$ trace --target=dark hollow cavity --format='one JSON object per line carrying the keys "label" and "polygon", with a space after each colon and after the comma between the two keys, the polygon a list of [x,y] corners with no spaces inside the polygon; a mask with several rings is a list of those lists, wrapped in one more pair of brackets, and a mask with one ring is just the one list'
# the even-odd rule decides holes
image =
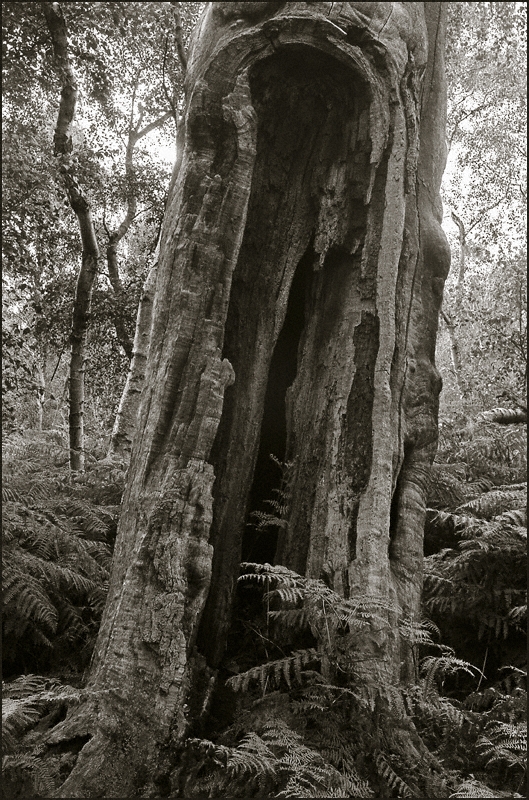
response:
{"label": "dark hollow cavity", "polygon": [[281,500],[279,493],[282,479],[282,470],[272,456],[280,462],[285,461],[287,434],[285,397],[287,389],[293,384],[296,375],[299,344],[305,323],[306,311],[315,255],[310,245],[296,268],[289,295],[286,316],[273,353],[268,377],[258,453],[250,495],[249,505],[250,513],[243,539],[242,560],[263,563],[272,563],[277,545],[277,529],[256,530],[256,518],[252,516],[255,511],[278,515],[269,500]]}
{"label": "dark hollow cavity", "polygon": [[257,142],[244,235],[232,279],[224,336],[223,356],[232,364],[236,380],[225,391],[222,414],[210,457],[216,475],[213,487],[213,518],[209,542],[214,546],[211,585],[200,627],[197,645],[212,667],[220,663],[230,619],[235,573],[241,560],[272,561],[276,548],[274,534],[265,541],[249,535],[247,525],[252,510],[272,511],[263,501],[274,498],[281,479],[281,471],[270,459],[270,453],[283,460],[287,445],[285,394],[295,378],[303,326],[310,321],[304,318],[305,296],[309,289],[313,252],[311,244],[320,225],[321,198],[333,195],[328,186],[334,165],[346,157],[348,148],[356,150],[347,172],[348,191],[343,210],[344,218],[357,221],[343,233],[349,247],[363,226],[363,199],[368,175],[370,143],[366,134],[368,96],[358,76],[330,56],[305,47],[289,47],[258,63],[250,72],[252,102],[257,118]]}

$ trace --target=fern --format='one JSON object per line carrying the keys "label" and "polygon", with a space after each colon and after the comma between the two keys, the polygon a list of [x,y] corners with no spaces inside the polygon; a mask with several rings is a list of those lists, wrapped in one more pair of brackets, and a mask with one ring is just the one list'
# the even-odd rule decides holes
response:
{"label": "fern", "polygon": [[29,753],[17,753],[3,756],[2,761],[2,775],[6,796],[10,786],[16,786],[19,792],[21,786],[30,785],[33,796],[42,797],[51,796],[56,787],[51,773],[45,762],[36,755]]}
{"label": "fern", "polygon": [[488,421],[494,422],[501,425],[527,423],[527,409],[517,408],[519,409],[502,408],[498,407],[488,411],[482,412],[481,418]]}
{"label": "fern", "polygon": [[34,727],[45,715],[49,716],[54,709],[61,711],[62,707],[79,702],[87,693],[63,684],[57,679],[30,674],[2,685],[3,702],[2,707],[2,773],[6,795],[12,791],[18,794],[22,791],[29,796],[50,796],[56,788],[55,780],[56,776],[53,765],[42,759],[42,746],[35,737]]}
{"label": "fern", "polygon": [[515,527],[523,527],[527,528],[527,508],[518,509],[505,512],[500,515],[493,518],[493,522],[500,524],[504,524],[511,525]]}
{"label": "fern", "polygon": [[443,508],[456,506],[468,499],[465,485],[466,467],[464,464],[443,464],[434,462],[431,468],[428,501],[429,505],[436,508]]}
{"label": "fern", "polygon": [[486,761],[487,767],[500,763],[508,768],[518,768],[524,776],[527,771],[527,726],[523,723],[511,723],[495,720],[488,724],[486,735],[480,736],[477,745]]}
{"label": "fern", "polygon": [[521,612],[515,612],[516,607],[522,608],[526,603],[525,576],[526,546],[526,530],[509,524],[504,520],[495,519],[491,522],[481,521],[478,526],[464,530],[465,539],[459,542],[457,550],[443,551],[427,558],[425,564],[424,602],[429,614],[447,614],[456,617],[464,614],[465,618],[475,624],[478,638],[487,630],[494,631],[494,636],[504,638],[510,629],[519,626]]}
{"label": "fern", "polygon": [[421,663],[421,674],[423,674],[425,679],[425,695],[429,694],[435,681],[440,680],[442,685],[447,675],[462,671],[474,677],[476,673],[481,673],[479,669],[468,662],[458,658],[447,648],[448,652],[440,656],[428,656],[423,659]]}
{"label": "fern", "polygon": [[413,796],[411,789],[396,773],[389,764],[387,760],[381,752],[377,752],[375,756],[375,764],[379,775],[390,789],[397,792],[399,797],[410,798]]}
{"label": "fern", "polygon": [[456,509],[456,513],[468,511],[475,516],[485,519],[490,519],[495,516],[514,510],[520,510],[525,508],[527,503],[527,487],[525,483],[524,488],[515,490],[509,490],[501,489],[487,492],[472,500],[460,506]]}
{"label": "fern", "polygon": [[[4,502],[2,510],[4,645],[12,670],[23,671],[28,660],[47,668],[56,660],[71,659],[72,644],[77,645],[75,658],[85,662],[93,644],[106,593],[111,557],[108,540],[116,520],[115,508],[96,504],[87,495],[96,494],[94,476],[72,479],[66,466],[57,465],[64,451],[47,437],[33,434],[28,438],[11,436],[4,444]],[[98,480],[104,476],[99,469]]]}
{"label": "fern", "polygon": [[2,753],[7,754],[15,751],[20,737],[24,731],[38,720],[40,716],[40,712],[39,708],[32,704],[28,704],[25,700],[21,699],[5,698],[2,704]]}
{"label": "fern", "polygon": [[[472,778],[464,781],[459,785],[455,793],[450,794],[450,798],[490,798],[492,797],[490,788],[482,783]],[[499,796],[496,792],[495,797]],[[513,795],[509,794],[508,796],[512,797]]]}
{"label": "fern", "polygon": [[283,678],[290,689],[293,681],[302,682],[302,668],[307,664],[321,659],[321,655],[313,648],[308,649],[296,651],[290,656],[266,663],[234,676],[227,680],[227,684],[235,691],[247,691],[250,683],[259,681],[263,695],[268,684],[280,685]]}
{"label": "fern", "polygon": [[290,506],[290,502],[293,462],[289,461],[281,462],[274,454],[270,454],[270,458],[281,471],[281,480],[280,487],[273,490],[277,498],[263,501],[272,509],[272,512],[255,511],[250,515],[257,521],[255,528],[260,531],[272,528],[286,529],[288,522],[288,514]]}

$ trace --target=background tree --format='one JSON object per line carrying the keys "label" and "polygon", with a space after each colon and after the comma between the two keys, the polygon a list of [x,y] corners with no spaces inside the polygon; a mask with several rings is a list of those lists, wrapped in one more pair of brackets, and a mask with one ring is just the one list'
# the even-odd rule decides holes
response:
{"label": "background tree", "polygon": [[[168,164],[174,158],[174,126],[154,142],[158,120],[176,117],[182,101],[182,74],[174,38],[187,36],[197,4],[187,4],[183,28],[172,5],[158,2],[141,12],[136,3],[103,4],[67,3],[60,6],[66,16],[71,62],[79,83],[80,98],[73,130],[76,176],[92,207],[97,242],[106,242],[105,226],[125,240],[121,224],[136,202],[135,230],[128,230],[127,256],[116,273],[116,257],[112,261],[111,276],[100,263],[92,291],[92,333],[88,333],[86,370],[87,408],[92,434],[111,429],[128,366],[127,358],[112,327],[117,320],[123,342],[132,339],[136,309],[161,217],[169,173]],[[4,247],[6,271],[14,286],[27,271],[39,276],[35,292],[40,313],[38,339],[43,358],[37,360],[44,405],[51,413],[45,423],[62,426],[63,390],[70,321],[79,252],[75,229],[58,184],[51,143],[58,99],[57,81],[44,18],[39,6],[31,3],[4,3],[4,131],[13,129],[3,140],[5,160],[13,166],[4,177],[3,213],[9,235]],[[125,166],[129,127],[135,138],[134,174]],[[151,140],[148,149],[133,130],[141,115],[141,131]],[[34,167],[42,164],[40,181]],[[117,257],[115,240],[109,252]],[[46,386],[51,377],[55,386]]]}
{"label": "background tree", "polygon": [[526,258],[524,247],[526,235],[526,7],[522,4],[478,3],[449,3],[450,17],[447,56],[448,81],[450,86],[447,130],[450,155],[443,190],[446,226],[455,260],[444,296],[438,359],[444,378],[443,408],[451,415],[463,412],[472,414],[497,405],[497,397],[506,391],[521,401],[526,397],[527,361],[526,339],[527,329]]}

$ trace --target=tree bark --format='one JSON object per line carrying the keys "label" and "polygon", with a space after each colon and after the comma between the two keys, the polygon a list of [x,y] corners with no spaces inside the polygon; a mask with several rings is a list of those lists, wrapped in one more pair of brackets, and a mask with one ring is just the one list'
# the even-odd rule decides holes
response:
{"label": "tree bark", "polygon": [[51,37],[55,56],[62,83],[61,97],[54,137],[54,150],[70,204],[78,220],[82,249],[82,261],[76,286],[70,338],[71,344],[71,355],[69,377],[69,428],[70,466],[73,471],[82,471],[84,467],[84,382],[87,334],[89,323],[92,288],[97,272],[99,250],[89,203],[76,180],[72,170],[71,155],[73,149],[71,127],[75,113],[78,92],[75,74],[69,59],[67,26],[59,3],[41,3]]}
{"label": "tree bark", "polygon": [[225,646],[248,513],[274,488],[265,466],[269,452],[293,462],[288,526],[277,545],[275,560],[311,577],[326,577],[338,592],[386,604],[386,621],[367,638],[368,671],[393,684],[414,677],[411,657],[397,630],[400,621],[419,616],[425,495],[429,466],[436,448],[439,376],[434,364],[438,316],[450,255],[441,226],[440,184],[445,162],[444,4],[440,3],[217,3],[209,4],[196,32],[188,63],[186,112],[161,240],[150,347],[138,431],[134,442],[107,603],[88,682],[92,698],[51,731],[50,744],[83,736],[87,742],[58,797],[130,796],[169,774],[174,751],[205,712]]}

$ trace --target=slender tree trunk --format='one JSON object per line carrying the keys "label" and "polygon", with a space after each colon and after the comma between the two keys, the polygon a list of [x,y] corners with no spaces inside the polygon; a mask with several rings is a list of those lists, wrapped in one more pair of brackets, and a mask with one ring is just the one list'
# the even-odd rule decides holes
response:
{"label": "slender tree trunk", "polygon": [[134,103],[133,99],[125,158],[125,173],[128,196],[126,213],[118,227],[112,233],[108,232],[108,240],[106,255],[109,279],[114,293],[114,322],[117,338],[130,362],[133,357],[133,346],[127,331],[123,313],[125,294],[119,273],[118,254],[118,248],[119,244],[129,231],[137,212],[137,189],[135,185],[135,172],[133,164],[133,153],[137,142],[154,130],[160,127],[174,114],[170,111],[165,113],[141,129],[143,114],[142,112],[135,126],[133,125]]}
{"label": "slender tree trunk", "polygon": [[459,312],[463,298],[464,288],[464,282],[466,270],[466,253],[467,249],[466,238],[466,233],[464,223],[456,213],[452,211],[451,214],[453,220],[458,227],[459,239],[459,256],[458,275],[456,287],[455,310],[456,315]]}
{"label": "slender tree trunk", "polygon": [[450,343],[450,351],[453,370],[456,383],[461,400],[464,401],[467,395],[467,389],[463,374],[463,369],[456,326],[451,316],[443,309],[441,309],[441,316],[446,326],[448,332]]}
{"label": "slender tree trunk", "polygon": [[451,358],[454,375],[461,400],[465,403],[468,393],[468,389],[465,381],[457,330],[457,321],[461,311],[464,292],[464,282],[466,270],[466,233],[464,224],[454,211],[451,216],[458,228],[459,234],[459,254],[458,273],[453,310],[449,313],[446,309],[441,309],[441,316],[446,325],[449,337]]}
{"label": "slender tree trunk", "polygon": [[421,587],[422,543],[428,470],[436,448],[439,377],[434,362],[438,316],[450,255],[441,226],[440,184],[445,162],[445,93],[444,60],[445,3],[219,3],[209,4],[197,30],[188,63],[186,114],[162,233],[145,387],[123,504],[108,600],[90,673],[89,699],[51,731],[49,744],[87,741],[59,797],[130,796],[169,779],[179,745],[207,708],[225,647],[248,512],[274,488],[265,466],[269,452],[293,462],[292,499],[287,529],[276,547],[275,560],[312,577],[326,576],[343,595],[368,597],[387,608],[386,617],[366,641],[367,671],[394,685],[414,677],[411,656],[399,633],[399,622],[418,617]]}
{"label": "slender tree trunk", "polygon": [[110,235],[106,251],[106,256],[108,272],[111,285],[114,293],[113,304],[113,309],[114,325],[116,332],[117,338],[125,354],[130,361],[133,355],[133,345],[131,341],[126,327],[123,310],[124,308],[125,294],[119,274],[118,259],[118,240],[115,233]]}
{"label": "slender tree trunk", "polygon": [[41,363],[37,361],[36,370],[37,394],[37,431],[43,431],[43,422],[45,399],[45,391],[46,389],[44,371]]}
{"label": "slender tree trunk", "polygon": [[131,363],[126,382],[120,401],[112,433],[109,449],[109,456],[120,456],[129,460],[132,447],[132,439],[136,428],[149,348],[152,319],[152,307],[157,269],[157,259],[148,272],[138,307]]}
{"label": "slender tree trunk", "polygon": [[72,146],[71,126],[75,113],[77,98],[77,84],[74,72],[69,60],[67,28],[59,3],[41,3],[52,40],[54,52],[62,83],[61,97],[54,137],[54,150],[70,204],[78,220],[82,247],[82,261],[76,287],[72,321],[69,390],[69,424],[70,464],[72,471],[84,470],[84,384],[86,353],[86,344],[89,322],[92,288],[97,272],[99,250],[89,204],[73,175],[71,161]]}

